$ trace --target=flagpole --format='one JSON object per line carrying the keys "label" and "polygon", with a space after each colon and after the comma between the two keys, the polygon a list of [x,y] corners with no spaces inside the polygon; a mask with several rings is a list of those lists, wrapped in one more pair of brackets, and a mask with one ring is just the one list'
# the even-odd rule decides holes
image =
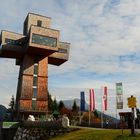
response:
{"label": "flagpole", "polygon": [[116,130],[117,128],[117,93],[116,95]]}
{"label": "flagpole", "polygon": [[102,105],[101,112],[101,128],[103,128],[103,112],[104,114],[103,107],[103,99],[102,102],[101,107]]}
{"label": "flagpole", "polygon": [[90,117],[90,110],[91,103],[91,99],[90,95],[91,97],[90,88],[89,90],[89,127],[90,125],[90,119],[91,115]]}
{"label": "flagpole", "polygon": [[103,100],[102,97],[103,99],[102,94],[102,86],[101,88],[101,128],[103,128]]}
{"label": "flagpole", "polygon": [[116,108],[116,130],[117,128],[117,106]]}
{"label": "flagpole", "polygon": [[79,112],[79,122],[81,126],[81,109]]}
{"label": "flagpole", "polygon": [[90,122],[91,116],[90,109],[89,111],[89,125],[90,127]]}

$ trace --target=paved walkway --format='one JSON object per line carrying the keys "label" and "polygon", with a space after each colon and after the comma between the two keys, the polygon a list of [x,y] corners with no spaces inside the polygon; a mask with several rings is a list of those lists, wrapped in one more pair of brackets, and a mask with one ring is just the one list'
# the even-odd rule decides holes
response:
{"label": "paved walkway", "polygon": [[135,129],[136,134],[137,133],[140,133],[140,129]]}
{"label": "paved walkway", "polygon": [[[70,126],[70,128],[75,128],[88,129],[101,130],[109,130],[109,128],[105,129],[107,128],[99,128],[89,127],[77,126]],[[116,130],[121,130],[119,129],[113,129]],[[111,129],[110,128],[110,130],[111,130]]]}

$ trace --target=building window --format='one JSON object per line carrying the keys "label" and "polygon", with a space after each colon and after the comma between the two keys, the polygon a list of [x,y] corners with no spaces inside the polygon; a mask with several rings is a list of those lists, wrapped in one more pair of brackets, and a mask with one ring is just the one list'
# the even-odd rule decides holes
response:
{"label": "building window", "polygon": [[58,48],[58,52],[61,53],[67,53],[67,49]]}
{"label": "building window", "polygon": [[38,75],[38,65],[34,65],[34,75]]}
{"label": "building window", "polygon": [[5,43],[12,45],[17,45],[17,41],[12,39],[5,38]]}
{"label": "building window", "polygon": [[44,36],[36,34],[32,34],[32,43],[33,43],[46,46],[52,47],[56,47],[57,45],[57,39],[52,37]]}
{"label": "building window", "polygon": [[35,110],[36,108],[36,101],[38,90],[38,64],[39,60],[37,56],[34,60],[34,68],[33,81],[33,85],[32,89],[33,87],[32,100],[32,110]]}
{"label": "building window", "polygon": [[42,21],[41,20],[37,20],[37,26],[41,27],[42,25]]}
{"label": "building window", "polygon": [[36,108],[36,99],[32,98],[32,109],[35,110]]}
{"label": "building window", "polygon": [[33,86],[37,86],[38,84],[38,77],[34,76],[33,79]]}
{"label": "building window", "polygon": [[7,38],[5,38],[5,43],[7,44],[14,45],[18,45],[22,46],[24,44],[23,41],[24,43],[25,38],[19,39],[20,40],[15,40]]}
{"label": "building window", "polygon": [[37,88],[33,88],[33,94],[32,98],[36,98],[37,96],[37,91],[38,89]]}

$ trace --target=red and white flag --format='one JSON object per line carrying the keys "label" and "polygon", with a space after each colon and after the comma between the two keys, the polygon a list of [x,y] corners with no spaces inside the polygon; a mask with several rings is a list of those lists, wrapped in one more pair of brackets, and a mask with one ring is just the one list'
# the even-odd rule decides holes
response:
{"label": "red and white flag", "polygon": [[105,85],[104,89],[103,102],[104,110],[107,110],[107,87]]}
{"label": "red and white flag", "polygon": [[94,90],[92,89],[90,89],[90,111],[96,110],[95,109],[95,103]]}

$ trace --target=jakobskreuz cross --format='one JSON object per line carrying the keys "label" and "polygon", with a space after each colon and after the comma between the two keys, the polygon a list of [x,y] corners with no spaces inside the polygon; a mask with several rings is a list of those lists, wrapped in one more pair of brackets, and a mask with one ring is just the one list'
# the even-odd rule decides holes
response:
{"label": "jakobskreuz cross", "polygon": [[18,116],[18,118],[26,117],[30,114],[35,115],[35,116],[40,114],[40,115],[48,113],[48,64],[56,65],[58,66],[68,60],[69,54],[69,50],[70,44],[65,42],[60,42],[59,39],[59,30],[51,29],[50,26],[51,22],[51,18],[44,16],[32,13],[28,13],[28,14],[24,22],[23,33],[23,35],[21,34],[16,33],[3,30],[1,31],[0,42],[1,46],[0,53],[0,57],[7,58],[15,58],[16,60],[16,65],[19,65],[20,67],[18,82],[16,100],[16,109]]}

